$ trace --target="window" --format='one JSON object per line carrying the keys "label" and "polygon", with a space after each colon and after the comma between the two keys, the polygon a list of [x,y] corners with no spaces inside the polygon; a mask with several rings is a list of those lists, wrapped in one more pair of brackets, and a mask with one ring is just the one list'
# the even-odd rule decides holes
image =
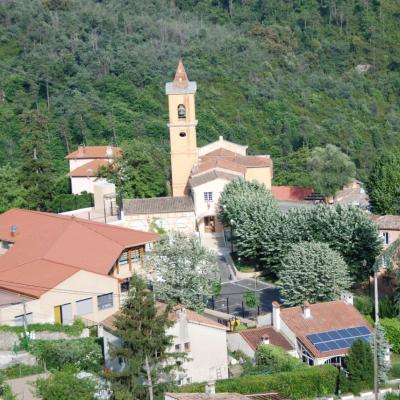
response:
{"label": "window", "polygon": [[213,200],[213,193],[211,192],[204,192],[204,201],[208,202],[212,202]]}
{"label": "window", "polygon": [[186,133],[185,132],[181,132],[180,131],[179,136],[183,138],[186,137]]}
{"label": "window", "polygon": [[124,251],[121,255],[119,259],[119,265],[126,265],[128,262],[128,252],[126,251]]}
{"label": "window", "polygon": [[131,250],[131,261],[134,262],[138,262],[140,259],[140,254],[139,249],[135,249]]}
{"label": "window", "polygon": [[185,344],[184,342],[184,348],[185,352],[189,352],[191,351],[190,342],[186,342]]}
{"label": "window", "polygon": [[186,118],[186,109],[184,105],[183,104],[179,104],[181,105],[178,105],[178,117],[179,119],[183,119]]}
{"label": "window", "polygon": [[76,312],[78,316],[84,315],[92,313],[93,307],[93,302],[92,298],[86,298],[88,299],[81,300],[76,302]]}
{"label": "window", "polygon": [[98,309],[101,310],[111,308],[113,307],[113,293],[109,293],[103,295],[97,296]]}
{"label": "window", "polygon": [[389,243],[389,232],[383,232],[382,235],[382,239],[385,245],[388,245]]}
{"label": "window", "polygon": [[175,347],[175,351],[180,352],[181,351],[181,347],[180,344],[176,344]]}
{"label": "window", "polygon": [[[15,326],[23,326],[24,324],[24,315],[19,315],[14,317],[14,322]],[[27,313],[26,315],[25,313],[26,322],[28,325],[33,323],[33,314],[31,313]]]}
{"label": "window", "polygon": [[130,284],[129,279],[125,279],[120,285],[121,289],[121,292],[125,292],[129,291]]}

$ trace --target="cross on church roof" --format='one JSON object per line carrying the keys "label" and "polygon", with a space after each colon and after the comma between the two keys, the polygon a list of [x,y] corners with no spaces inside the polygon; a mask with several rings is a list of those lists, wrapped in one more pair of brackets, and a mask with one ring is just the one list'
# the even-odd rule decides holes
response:
{"label": "cross on church roof", "polygon": [[180,58],[177,68],[175,76],[173,83],[174,87],[183,88],[187,88],[189,85],[189,81],[182,61]]}

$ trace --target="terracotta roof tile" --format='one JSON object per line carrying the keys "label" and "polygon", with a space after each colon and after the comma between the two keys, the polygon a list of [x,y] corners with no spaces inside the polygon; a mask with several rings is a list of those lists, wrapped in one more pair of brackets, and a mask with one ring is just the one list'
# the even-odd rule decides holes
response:
{"label": "terracotta roof tile", "polygon": [[275,331],[272,327],[269,326],[261,327],[254,329],[249,329],[239,332],[240,334],[246,341],[255,352],[260,344],[261,344],[263,335],[267,335],[272,345],[280,347],[288,351],[294,349],[291,345],[280,333]]}
{"label": "terracotta roof tile", "polygon": [[362,326],[367,326],[372,333],[372,330],[368,322],[353,305],[349,304],[341,300],[310,305],[311,318],[304,318],[303,314],[303,310],[301,306],[281,309],[281,318],[288,327],[314,356],[319,357],[323,357],[339,355],[346,353],[347,349],[345,351],[341,350],[332,351],[320,353],[307,338],[307,335],[326,332],[333,330]]}
{"label": "terracotta roof tile", "polygon": [[279,201],[303,201],[305,198],[313,193],[313,189],[309,188],[300,187],[294,186],[272,186],[271,191],[274,198]]}
{"label": "terracotta roof tile", "polygon": [[68,173],[68,176],[73,177],[96,177],[98,172],[99,168],[103,166],[105,167],[111,164],[107,161],[109,160],[101,159],[96,159],[92,161],[90,161],[80,166],[73,170]]}
{"label": "terracotta roof tile", "polygon": [[273,163],[272,164],[272,159],[268,157],[263,155],[255,156],[244,156],[240,154],[231,151],[223,148],[220,148],[204,155],[200,158],[204,161],[207,161],[211,159],[222,159],[237,163],[244,166],[249,167],[271,167]]}
{"label": "terracotta roof tile", "polygon": [[194,206],[192,198],[189,196],[181,196],[177,197],[163,197],[157,198],[135,199],[123,199],[123,208],[125,215],[150,214],[164,213],[183,212],[194,212]]}
{"label": "terracotta roof tile", "polygon": [[[68,154],[65,158],[68,159],[91,159],[100,158],[107,159],[119,157],[121,156],[121,147],[105,146],[79,146],[77,150]],[[106,152],[111,150],[112,151],[111,155]]]}
{"label": "terracotta roof tile", "polygon": [[238,175],[224,172],[224,171],[215,170],[211,170],[211,171],[201,174],[195,176],[191,178],[189,182],[191,187],[195,187],[207,183],[216,179],[222,179],[230,181],[236,179],[242,175]]}
{"label": "terracotta roof tile", "polygon": [[195,166],[193,172],[193,176],[213,169],[218,168],[236,172],[240,173],[244,175],[246,172],[246,167],[244,166],[226,159],[211,158],[201,162]]}
{"label": "terracotta roof tile", "polygon": [[382,216],[372,215],[371,214],[370,219],[378,225],[379,229],[384,230],[382,229],[393,230],[400,230],[400,215],[384,215]]}
{"label": "terracotta roof tile", "polygon": [[[15,291],[18,283],[24,282],[20,292],[37,297],[52,288],[67,277],[80,270],[84,270],[99,274],[108,275],[112,267],[124,249],[141,245],[157,240],[158,236],[152,233],[133,230],[85,220],[69,216],[18,209],[12,209],[0,215],[0,239],[13,242],[13,246],[0,258],[0,288]],[[13,235],[10,228],[14,224],[17,232]],[[41,288],[34,288],[39,281]]]}
{"label": "terracotta roof tile", "polygon": [[[221,324],[194,311],[184,308],[188,321],[199,324],[223,330],[227,330],[228,328]],[[119,315],[121,311],[118,311],[101,322],[101,326],[102,325],[110,330],[114,330],[114,324],[115,317]],[[176,312],[184,307],[180,306],[182,305],[177,305],[173,307],[173,311],[169,315],[169,321],[176,321],[177,317]],[[165,303],[157,302],[157,307],[160,313],[164,312],[167,306]]]}

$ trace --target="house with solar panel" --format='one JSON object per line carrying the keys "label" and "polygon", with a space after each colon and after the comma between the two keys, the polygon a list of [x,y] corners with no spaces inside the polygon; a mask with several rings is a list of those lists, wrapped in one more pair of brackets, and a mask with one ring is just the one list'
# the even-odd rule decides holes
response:
{"label": "house with solar panel", "polygon": [[373,331],[367,320],[353,305],[352,296],[349,295],[340,300],[322,303],[310,304],[306,302],[301,306],[286,308],[281,308],[278,302],[273,302],[272,324],[274,329],[287,339],[296,351],[299,358],[310,365],[332,364],[336,366],[343,366],[343,360],[352,344],[357,339],[368,341],[372,340]]}

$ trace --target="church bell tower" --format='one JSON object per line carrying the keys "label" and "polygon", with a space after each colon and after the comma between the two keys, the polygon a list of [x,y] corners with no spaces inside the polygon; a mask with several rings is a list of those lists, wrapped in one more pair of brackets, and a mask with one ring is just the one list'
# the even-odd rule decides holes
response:
{"label": "church bell tower", "polygon": [[169,111],[169,122],[168,126],[170,135],[170,139],[172,183],[172,193],[173,197],[187,195],[189,191],[188,183],[192,168],[197,161],[197,153],[196,130],[197,121],[195,114],[195,95],[197,88],[196,82],[189,81],[182,61],[180,59],[173,82],[166,83],[166,93],[168,97]]}

